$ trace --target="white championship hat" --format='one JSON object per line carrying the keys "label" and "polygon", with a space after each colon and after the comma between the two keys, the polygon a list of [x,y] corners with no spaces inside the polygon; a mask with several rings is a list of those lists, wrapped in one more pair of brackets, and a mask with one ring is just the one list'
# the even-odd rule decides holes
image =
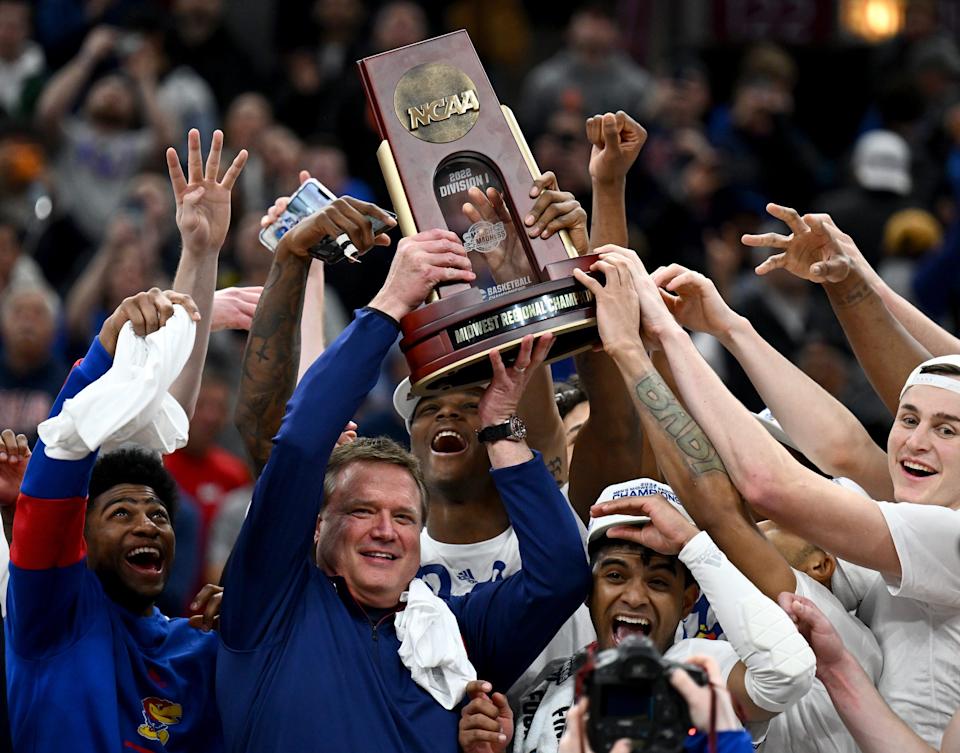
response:
{"label": "white championship hat", "polygon": [[908,195],[912,188],[910,146],[900,135],[888,130],[873,130],[860,137],[855,145],[852,160],[853,172],[860,185],[871,190],[885,190],[901,195]]}
{"label": "white championship hat", "polygon": [[927,368],[938,365],[949,365],[960,369],[960,355],[947,355],[932,358],[922,363],[911,372],[902,389],[900,395],[900,400],[911,386],[920,385],[934,386],[960,394],[960,380],[947,375],[922,373]]}
{"label": "white championship hat", "polygon": [[[627,497],[643,497],[660,495],[678,510],[689,522],[694,523],[674,492],[669,486],[648,478],[640,478],[608,486],[599,495],[596,502],[610,501]],[[605,535],[606,531],[614,526],[623,525],[644,525],[650,521],[649,516],[639,516],[623,514],[614,514],[590,519],[588,531],[588,546]]]}
{"label": "white championship hat", "polygon": [[393,397],[393,404],[396,411],[403,419],[408,433],[411,432],[412,421],[417,405],[422,398],[412,393],[411,383],[408,377],[400,382],[394,392]]}

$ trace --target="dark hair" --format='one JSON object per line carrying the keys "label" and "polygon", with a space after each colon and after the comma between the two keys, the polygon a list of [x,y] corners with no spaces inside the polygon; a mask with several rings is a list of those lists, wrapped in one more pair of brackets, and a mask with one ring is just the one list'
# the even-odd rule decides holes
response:
{"label": "dark hair", "polygon": [[960,376],[960,367],[947,363],[943,363],[941,364],[930,364],[932,365],[922,367],[920,371],[921,374],[934,374],[952,376]]}
{"label": "dark hair", "polygon": [[583,402],[587,401],[588,397],[581,384],[578,374],[573,374],[566,381],[558,383],[555,387],[555,399],[561,418],[563,418],[578,405]]}
{"label": "dark hair", "polygon": [[639,555],[643,564],[648,565],[652,556],[659,556],[675,562],[679,568],[679,572],[684,576],[684,588],[697,584],[694,578],[684,563],[675,555],[662,555],[654,550],[634,542],[618,539],[611,539],[605,535],[593,541],[588,546],[589,561],[592,570],[596,566],[603,552],[614,547],[631,550]]}
{"label": "dark hair", "polygon": [[122,484],[144,485],[151,488],[164,506],[172,523],[176,514],[178,498],[176,483],[161,461],[159,455],[138,447],[130,447],[104,454],[99,457],[93,469],[89,486],[88,508],[97,497],[115,486]]}

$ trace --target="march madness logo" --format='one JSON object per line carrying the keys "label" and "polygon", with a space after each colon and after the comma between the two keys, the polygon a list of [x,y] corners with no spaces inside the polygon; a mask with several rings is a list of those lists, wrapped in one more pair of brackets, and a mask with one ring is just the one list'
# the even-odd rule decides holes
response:
{"label": "march madness logo", "polygon": [[170,735],[167,727],[180,723],[182,716],[182,705],[157,697],[148,697],[141,700],[144,723],[138,727],[138,733],[146,739],[158,741],[165,746]]}

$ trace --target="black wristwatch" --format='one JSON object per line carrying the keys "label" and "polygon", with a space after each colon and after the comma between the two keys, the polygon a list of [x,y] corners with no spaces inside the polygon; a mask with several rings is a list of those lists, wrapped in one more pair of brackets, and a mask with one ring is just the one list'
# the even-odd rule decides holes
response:
{"label": "black wristwatch", "polygon": [[513,441],[521,441],[526,437],[527,433],[526,425],[517,415],[513,415],[506,422],[499,424],[485,427],[477,431],[477,437],[480,442],[484,443],[488,443],[505,439]]}

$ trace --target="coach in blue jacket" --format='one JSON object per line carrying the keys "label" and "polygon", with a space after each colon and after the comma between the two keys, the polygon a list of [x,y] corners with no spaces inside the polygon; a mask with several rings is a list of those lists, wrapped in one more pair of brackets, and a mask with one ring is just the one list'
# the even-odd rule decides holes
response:
{"label": "coach in blue jacket", "polygon": [[[400,658],[394,618],[420,564],[419,533],[424,524],[426,497],[415,459],[378,441],[358,440],[358,447],[330,455],[343,428],[378,378],[381,362],[398,335],[398,320],[421,303],[436,283],[473,280],[466,253],[453,233],[433,229],[402,240],[385,284],[373,301],[309,369],[292,397],[225,575],[216,688],[228,751],[456,752],[459,709],[448,710],[417,684]],[[479,676],[505,690],[532,661],[587,595],[591,577],[573,514],[539,456],[514,436],[487,442],[493,476],[519,540],[524,569],[506,580],[477,586],[469,595],[444,600],[456,619],[467,653]],[[494,357],[495,378],[476,407],[485,427],[506,424],[514,413],[530,372],[543,360],[549,341],[526,339],[511,369]],[[291,232],[277,250],[271,280],[306,272],[308,241]]]}

